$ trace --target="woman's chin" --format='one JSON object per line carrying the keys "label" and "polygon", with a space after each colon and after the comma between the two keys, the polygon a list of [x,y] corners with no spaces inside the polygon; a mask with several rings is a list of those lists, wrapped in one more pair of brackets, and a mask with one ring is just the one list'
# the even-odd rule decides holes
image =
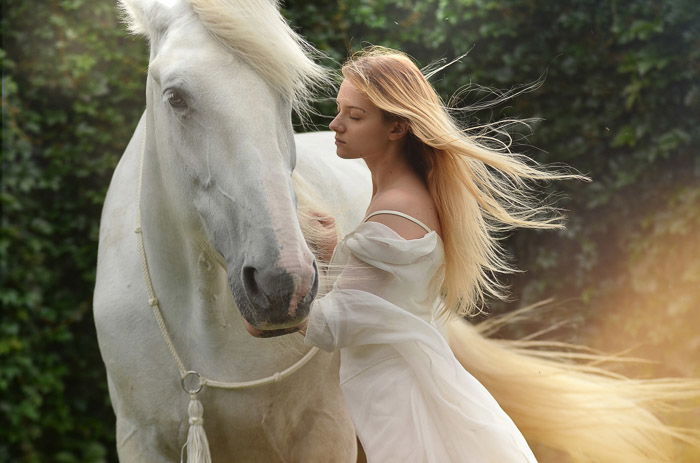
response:
{"label": "woman's chin", "polygon": [[342,150],[339,146],[337,150],[336,149],[336,154],[339,158],[344,159],[355,159],[363,157],[361,156],[357,156],[349,154],[344,150]]}

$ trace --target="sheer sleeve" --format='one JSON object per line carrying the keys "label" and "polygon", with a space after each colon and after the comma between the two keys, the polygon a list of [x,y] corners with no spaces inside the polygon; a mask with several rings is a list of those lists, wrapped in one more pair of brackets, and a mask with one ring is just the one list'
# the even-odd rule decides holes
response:
{"label": "sheer sleeve", "polygon": [[432,293],[427,282],[443,262],[442,246],[434,232],[416,240],[404,240],[386,226],[366,223],[339,244],[337,263],[343,268],[332,290],[312,304],[305,342],[329,351],[342,349],[339,376],[341,387],[359,437],[370,461],[441,462],[537,462],[524,438],[486,389],[462,367],[430,318],[432,310],[426,300]]}
{"label": "sheer sleeve", "polygon": [[427,236],[418,240],[404,240],[384,225],[373,222],[364,224],[344,240],[340,258],[342,269],[331,291],[314,302],[308,320],[305,342],[329,351],[345,347],[372,344],[392,344],[406,339],[407,331],[415,330],[417,325],[426,326],[425,322],[401,307],[401,301],[396,300],[402,289],[414,283],[416,279],[424,279],[431,275],[426,275],[426,259],[434,260],[433,252],[436,245],[436,236]]}

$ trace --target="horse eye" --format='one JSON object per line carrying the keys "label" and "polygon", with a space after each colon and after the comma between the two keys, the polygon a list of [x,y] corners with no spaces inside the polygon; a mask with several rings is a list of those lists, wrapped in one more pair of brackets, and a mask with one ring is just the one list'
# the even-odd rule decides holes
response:
{"label": "horse eye", "polygon": [[187,103],[185,99],[182,94],[175,90],[171,89],[167,91],[166,95],[168,102],[173,108],[178,109],[184,109],[187,107]]}

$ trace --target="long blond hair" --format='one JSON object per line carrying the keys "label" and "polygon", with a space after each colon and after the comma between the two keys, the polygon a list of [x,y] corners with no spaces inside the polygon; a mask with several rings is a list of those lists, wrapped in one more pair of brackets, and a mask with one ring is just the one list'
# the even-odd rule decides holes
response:
{"label": "long blond hair", "polygon": [[[486,132],[460,128],[426,78],[408,56],[400,52],[380,47],[371,47],[353,56],[342,68],[343,76],[348,79],[391,119],[406,121],[410,129],[406,145],[408,159],[427,184],[438,211],[445,250],[445,263],[442,275],[442,293],[448,314],[474,314],[488,296],[504,297],[504,287],[493,277],[497,273],[514,271],[505,259],[499,241],[499,232],[517,227],[561,229],[561,214],[555,208],[536,203],[532,182],[585,177],[571,172],[544,168],[525,156],[510,151],[508,143],[500,144]],[[700,399],[700,381],[691,379],[630,380],[599,366],[620,358],[592,353],[580,347],[545,341],[506,341],[487,338],[489,329],[510,323],[514,316],[505,316],[474,327],[455,317],[448,325],[450,346],[461,364],[487,387],[528,439],[566,453],[573,461],[643,463],[674,461],[674,441],[684,442],[695,448],[700,446],[700,431],[664,424],[656,415],[673,409],[674,403]]]}
{"label": "long blond hair", "polygon": [[560,214],[554,208],[538,203],[533,195],[532,181],[586,177],[566,172],[545,169],[526,156],[511,152],[508,143],[495,144],[497,138],[472,130],[459,127],[428,80],[408,56],[401,52],[376,46],[354,54],[342,67],[343,76],[348,79],[391,119],[406,120],[409,128],[406,145],[409,161],[424,179],[437,208],[445,252],[441,291],[446,311],[465,315],[479,312],[487,297],[506,298],[505,287],[496,280],[495,274],[515,271],[505,259],[499,240],[499,232],[518,227],[549,229],[562,227]]}

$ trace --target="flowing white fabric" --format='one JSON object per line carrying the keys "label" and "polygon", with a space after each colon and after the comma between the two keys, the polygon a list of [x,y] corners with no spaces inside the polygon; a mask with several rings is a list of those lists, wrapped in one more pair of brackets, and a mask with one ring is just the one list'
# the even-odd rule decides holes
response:
{"label": "flowing white fabric", "polygon": [[419,239],[406,240],[390,228],[378,222],[365,222],[338,244],[331,263],[343,269],[332,290],[314,303],[309,318],[305,342],[329,351],[341,349],[340,381],[343,392],[358,435],[370,463],[453,462],[486,463],[535,462],[535,458],[523,436],[487,390],[457,361],[433,319],[433,310],[437,293],[430,283],[443,262],[443,247],[439,236],[433,230]]}

